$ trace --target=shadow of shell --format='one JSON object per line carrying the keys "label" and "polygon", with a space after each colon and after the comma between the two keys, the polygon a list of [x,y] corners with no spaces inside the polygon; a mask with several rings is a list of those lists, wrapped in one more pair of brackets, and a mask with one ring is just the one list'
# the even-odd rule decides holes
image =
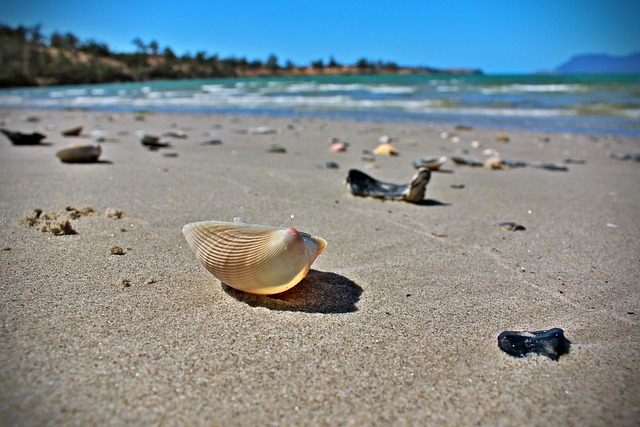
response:
{"label": "shadow of shell", "polygon": [[259,295],[242,292],[223,284],[223,290],[232,297],[253,307],[261,307],[273,310],[331,314],[353,312],[357,311],[356,305],[363,291],[357,284],[345,277],[334,273],[311,270],[301,282],[292,288],[279,294],[271,295]]}

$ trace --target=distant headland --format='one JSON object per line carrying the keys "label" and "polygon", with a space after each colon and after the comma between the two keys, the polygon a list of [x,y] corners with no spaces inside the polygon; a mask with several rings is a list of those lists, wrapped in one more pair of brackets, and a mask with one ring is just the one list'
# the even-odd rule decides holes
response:
{"label": "distant headland", "polygon": [[623,56],[613,56],[605,54],[585,54],[575,56],[558,67],[556,71],[562,73],[640,73],[640,52],[636,52],[629,55]]}
{"label": "distant headland", "polygon": [[19,26],[15,28],[0,24],[0,87],[15,87],[164,80],[229,77],[310,76],[325,75],[400,74],[482,74],[481,70],[464,68],[442,69],[427,67],[408,67],[385,61],[373,61],[363,58],[350,65],[341,64],[332,58],[325,62],[321,59],[302,66],[288,61],[282,65],[273,53],[265,61],[255,60],[250,61],[245,58],[221,58],[216,54],[209,54],[205,51],[200,51],[195,54],[176,55],[170,47],[161,48],[155,40],[147,43],[138,38],[132,41],[137,50],[131,53],[113,52],[107,44],[91,40],[82,41],[72,33],[53,33],[48,37],[42,34],[40,25],[29,27]]}

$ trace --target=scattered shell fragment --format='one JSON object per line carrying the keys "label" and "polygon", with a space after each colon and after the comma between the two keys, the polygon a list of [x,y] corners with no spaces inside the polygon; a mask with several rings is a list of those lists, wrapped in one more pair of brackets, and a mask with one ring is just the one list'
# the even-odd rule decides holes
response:
{"label": "scattered shell fragment", "polygon": [[640,162],[640,153],[625,153],[609,152],[608,154],[611,158],[624,161],[629,161],[629,160],[633,161]]}
{"label": "scattered shell fragment", "polygon": [[399,154],[396,150],[391,143],[382,143],[377,146],[372,152],[376,155],[384,155],[395,156]]}
{"label": "scattered shell fragment", "polygon": [[539,163],[530,163],[531,166],[537,168],[543,169],[551,171],[557,171],[566,172],[569,170],[567,166],[563,164],[547,162],[543,162]]}
{"label": "scattered shell fragment", "polygon": [[311,265],[326,247],[327,243],[324,239],[307,234],[290,227],[286,228],[241,223],[237,222],[203,221],[185,225],[182,230],[186,240],[206,269],[222,282],[229,286],[241,291],[257,294],[274,294],[286,291],[301,281],[307,274]]}
{"label": "scattered shell fragment", "polygon": [[512,160],[502,159],[502,164],[509,168],[512,168],[525,167],[529,165],[529,163],[524,161],[516,160]]}
{"label": "scattered shell fragment", "polygon": [[105,216],[114,219],[121,219],[125,217],[125,212],[122,211],[117,209],[111,208],[107,208],[105,211]]}
{"label": "scattered shell fragment", "polygon": [[501,133],[495,136],[497,137],[495,138],[496,142],[500,142],[507,143],[510,141],[510,138],[508,134],[504,133]]}
{"label": "scattered shell fragment", "polygon": [[580,158],[576,158],[570,157],[569,158],[565,158],[563,159],[563,163],[568,164],[572,164],[581,165],[586,164],[586,160]]}
{"label": "scattered shell fragment", "polygon": [[564,331],[559,328],[552,328],[554,329],[530,332],[524,331],[504,331],[498,337],[498,345],[501,350],[514,357],[524,357],[528,354],[532,353],[548,357],[556,362],[560,356],[569,353],[571,343],[564,335]]}
{"label": "scattered shell fragment", "polygon": [[527,229],[524,226],[514,222],[503,222],[498,224],[499,228],[504,231],[523,231]]}
{"label": "scattered shell fragment", "polygon": [[454,155],[450,158],[454,163],[459,165],[474,166],[483,166],[483,162],[480,161],[468,156],[460,155]]}
{"label": "scattered shell fragment", "polygon": [[75,126],[77,127],[70,128],[62,131],[61,134],[66,137],[76,136],[80,135],[83,129],[83,126]]}
{"label": "scattered shell fragment", "polygon": [[498,156],[493,156],[491,157],[490,157],[485,160],[483,165],[484,169],[489,170],[504,170],[508,169],[508,165],[507,167]]}
{"label": "scattered shell fragment", "polygon": [[267,152],[270,153],[281,153],[283,154],[287,152],[286,148],[277,144],[273,144],[270,148],[267,149]]}
{"label": "scattered shell fragment", "polygon": [[95,142],[105,142],[106,140],[106,133],[104,130],[100,129],[95,129],[91,131],[91,136]]}
{"label": "scattered shell fragment", "polygon": [[168,137],[179,139],[185,139],[189,136],[184,132],[179,130],[177,131],[172,131],[164,132],[161,136]]}
{"label": "scattered shell fragment", "polygon": [[92,163],[97,162],[102,150],[100,144],[75,144],[64,149],[57,151],[56,155],[63,163]]}
{"label": "scattered shell fragment", "polygon": [[248,129],[248,133],[250,134],[257,135],[271,135],[276,134],[278,133],[277,129],[272,128],[263,126],[258,126],[260,127],[253,127]]}
{"label": "scattered shell fragment", "polygon": [[317,165],[318,168],[325,169],[338,169],[339,167],[338,163],[331,161],[326,161],[328,162],[324,162]]}
{"label": "scattered shell fragment", "polygon": [[403,200],[408,202],[417,203],[422,201],[426,191],[426,186],[431,178],[431,173],[427,168],[422,168],[413,176],[411,182],[407,184],[393,184],[380,181],[356,169],[351,169],[348,174],[345,184],[350,190],[353,195],[366,197],[367,196],[377,198],[395,200]]}
{"label": "scattered shell fragment", "polygon": [[11,141],[13,145],[35,145],[40,144],[41,140],[46,138],[46,136],[40,133],[36,132],[29,134],[21,133],[23,132],[12,131],[5,129],[0,129],[0,133],[1,132]]}
{"label": "scattered shell fragment", "polygon": [[433,156],[429,157],[425,157],[412,161],[412,165],[417,169],[424,167],[430,170],[438,170],[447,160],[447,156]]}
{"label": "scattered shell fragment", "polygon": [[344,142],[337,141],[330,144],[329,149],[330,152],[334,152],[337,153],[342,152],[346,152],[348,147],[348,143]]}
{"label": "scattered shell fragment", "polygon": [[160,141],[160,137],[156,135],[147,134],[142,131],[137,131],[136,134],[140,139],[141,144],[146,147],[152,150],[160,148],[169,147],[170,145],[169,143]]}
{"label": "scattered shell fragment", "polygon": [[199,142],[199,145],[203,145],[208,146],[208,145],[212,146],[217,145],[222,145],[222,140],[215,138],[211,139],[205,140]]}

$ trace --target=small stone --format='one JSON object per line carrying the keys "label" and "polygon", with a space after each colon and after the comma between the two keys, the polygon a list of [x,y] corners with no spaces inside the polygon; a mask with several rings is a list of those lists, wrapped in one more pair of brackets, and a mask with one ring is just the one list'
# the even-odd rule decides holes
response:
{"label": "small stone", "polygon": [[267,148],[267,152],[272,153],[281,153],[283,154],[287,152],[286,148],[276,144],[273,144],[268,150]]}
{"label": "small stone", "polygon": [[121,219],[125,217],[125,213],[123,211],[112,208],[108,208],[105,212],[105,216],[106,216],[113,219]]}
{"label": "small stone", "polygon": [[510,137],[505,133],[501,133],[496,136],[495,140],[498,142],[508,143],[510,141]]}
{"label": "small stone", "polygon": [[328,162],[324,162],[317,165],[318,168],[325,169],[338,169],[339,167],[339,166],[336,162],[330,161],[326,161]]}
{"label": "small stone", "polygon": [[118,246],[112,246],[110,249],[111,254],[114,255],[124,255],[125,253],[124,249],[122,247]]}
{"label": "small stone", "polygon": [[73,228],[68,220],[61,220],[63,221],[56,222],[49,224],[48,228],[53,234],[58,235],[72,235],[77,233]]}
{"label": "small stone", "polygon": [[122,276],[119,280],[120,285],[126,288],[131,286],[131,280],[123,277]]}
{"label": "small stone", "polygon": [[514,222],[505,222],[498,224],[498,225],[502,231],[523,231],[527,229],[523,226]]}

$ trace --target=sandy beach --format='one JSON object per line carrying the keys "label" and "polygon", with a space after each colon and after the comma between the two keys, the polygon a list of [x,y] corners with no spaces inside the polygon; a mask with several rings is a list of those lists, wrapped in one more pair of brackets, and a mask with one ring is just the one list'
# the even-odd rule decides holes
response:
{"label": "sandy beach", "polygon": [[[192,114],[0,109],[0,128],[48,135],[40,146],[15,146],[0,134],[0,257],[1,261],[0,418],[6,426],[67,425],[544,425],[633,426],[640,417],[640,228],[640,163],[611,157],[611,153],[640,153],[640,139],[401,123]],[[180,231],[185,224],[205,220],[231,221],[237,216],[249,223],[289,226],[325,238],[329,245],[300,284],[281,295],[265,296],[248,295],[223,285],[198,262]],[[354,197],[342,183],[352,167],[388,183],[408,183],[415,171],[411,162],[420,157],[461,153],[483,161],[489,148],[505,159],[566,164],[567,172],[528,167],[497,170],[457,165],[449,160],[431,178],[422,204]],[[571,342],[570,352],[553,361],[543,356],[513,357],[498,349],[497,338],[502,331],[536,331],[560,327]],[[100,136],[100,163],[64,164],[54,154],[72,143],[88,143]],[[67,219],[76,234],[58,235],[41,229],[33,210]],[[172,146],[151,152],[138,141],[137,130],[156,135],[179,131],[188,137],[162,136]],[[399,156],[373,156],[362,151],[375,149],[382,134],[390,136]],[[329,152],[329,137],[350,143],[345,153]],[[497,224],[508,221],[524,225],[525,231],[503,231]],[[62,137],[62,131],[82,124],[80,137]],[[337,170],[317,167],[328,160],[339,164]],[[287,152],[268,152],[274,144]],[[222,144],[200,145],[217,138]]]}

